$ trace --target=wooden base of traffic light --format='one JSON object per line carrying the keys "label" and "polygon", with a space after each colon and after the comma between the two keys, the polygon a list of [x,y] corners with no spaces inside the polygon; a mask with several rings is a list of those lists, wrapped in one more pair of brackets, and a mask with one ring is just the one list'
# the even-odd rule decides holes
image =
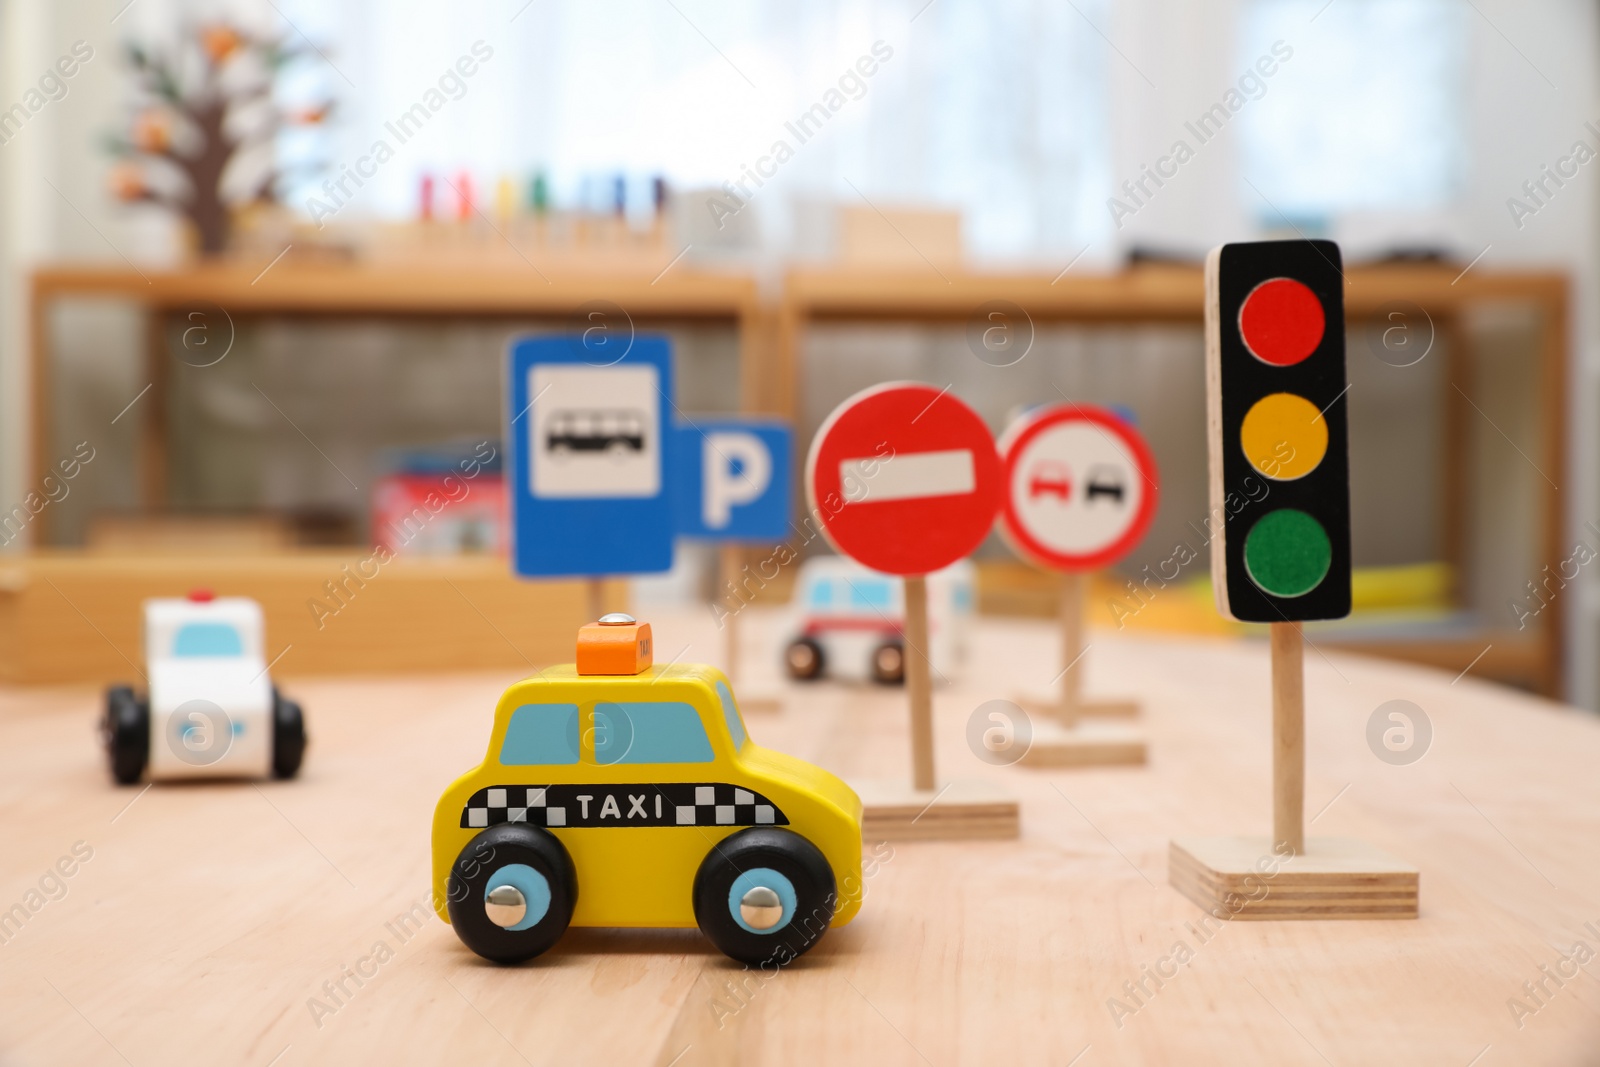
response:
{"label": "wooden base of traffic light", "polygon": [[1085,617],[1085,576],[1076,572],[1063,573],[1060,620],[1063,670],[1059,678],[1060,692],[1056,700],[1048,704],[1018,701],[1026,710],[1042,714],[1042,719],[1034,724],[1029,748],[1019,762],[1025,767],[1052,768],[1091,766],[1143,765],[1147,759],[1147,746],[1143,732],[1127,724],[1088,722],[1097,706],[1130,707],[1128,714],[1137,714],[1138,704],[1131,702],[1097,705],[1081,699],[1083,669],[1079,663],[1085,654],[1083,636]]}
{"label": "wooden base of traffic light", "polygon": [[1303,812],[1305,755],[1304,734],[1303,638],[1298,621],[1270,624],[1271,661],[1273,680],[1273,739],[1274,821],[1272,837],[1185,838],[1172,841],[1169,856],[1169,884],[1217,918],[1301,920],[1308,919],[1417,918],[1420,874],[1416,868],[1360,841],[1341,838],[1305,839]]}
{"label": "wooden base of traffic light", "polygon": [[1416,868],[1358,840],[1343,838],[1311,838],[1300,853],[1289,857],[1274,853],[1273,842],[1265,835],[1252,837],[1185,838],[1172,841],[1169,853],[1169,883],[1191,901],[1218,918],[1249,920],[1381,919],[1417,919],[1419,906],[1419,873]]}
{"label": "wooden base of traffic light", "polygon": [[909,784],[868,780],[852,783],[864,805],[862,829],[864,840],[902,840],[984,838],[1016,838],[1021,830],[1019,804],[1001,790],[982,782],[966,781],[938,784],[935,772],[930,666],[927,660],[928,636],[927,584],[925,576],[913,575],[904,577],[905,635],[905,681],[910,709],[913,782]]}

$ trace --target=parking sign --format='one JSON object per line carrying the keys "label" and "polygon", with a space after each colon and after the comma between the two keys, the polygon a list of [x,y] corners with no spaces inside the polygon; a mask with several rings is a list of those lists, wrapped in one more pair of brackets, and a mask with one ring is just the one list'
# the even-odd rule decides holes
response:
{"label": "parking sign", "polygon": [[666,337],[639,335],[621,358],[588,351],[580,334],[518,338],[509,347],[506,414],[510,464],[508,483],[512,513],[512,556],[515,573],[528,577],[621,575],[665,571],[673,564],[674,507],[668,488],[674,439],[669,420],[672,373],[670,347]]}
{"label": "parking sign", "polygon": [[696,418],[675,429],[673,495],[678,505],[678,534],[695,539],[728,542],[775,540],[790,536],[793,489],[793,430],[781,420],[750,417]]}

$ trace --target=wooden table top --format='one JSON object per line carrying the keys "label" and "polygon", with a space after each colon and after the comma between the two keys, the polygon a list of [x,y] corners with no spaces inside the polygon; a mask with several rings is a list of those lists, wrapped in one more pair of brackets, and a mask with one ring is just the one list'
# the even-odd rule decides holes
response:
{"label": "wooden table top", "polygon": [[[301,778],[288,783],[113,788],[90,730],[100,696],[89,688],[0,689],[0,908],[28,912],[0,945],[0,1063],[631,1063],[1114,1064],[1567,1064],[1600,1061],[1600,958],[1562,963],[1577,941],[1600,954],[1600,721],[1474,680],[1307,649],[1308,810],[1311,835],[1357,836],[1421,867],[1419,921],[1238,923],[1196,934],[1201,912],[1166,884],[1167,843],[1173,835],[1265,833],[1269,828],[1269,683],[1265,642],[1133,638],[1097,632],[1085,661],[1090,694],[1141,697],[1152,753],[1147,768],[1040,772],[980,763],[962,740],[973,709],[1055,675],[1054,636],[1044,623],[983,621],[966,671],[935,691],[940,772],[1001,782],[1023,802],[1023,837],[1011,842],[903,843],[883,848],[860,916],[794,965],[763,979],[722,958],[694,931],[573,931],[546,957],[508,970],[483,963],[431,916],[415,932],[392,921],[426,898],[430,813],[445,783],[482,757],[494,701],[511,674],[294,681],[313,740]],[[747,715],[756,739],[850,775],[909,773],[903,694],[827,683],[789,693],[784,709]],[[1414,700],[1434,727],[1428,754],[1408,767],[1381,763],[1365,742],[1368,716],[1389,699]],[[651,614],[661,650],[714,663],[722,648],[708,614]],[[746,696],[778,686],[770,661],[779,616],[748,612]],[[1162,962],[1183,942],[1185,962]]]}

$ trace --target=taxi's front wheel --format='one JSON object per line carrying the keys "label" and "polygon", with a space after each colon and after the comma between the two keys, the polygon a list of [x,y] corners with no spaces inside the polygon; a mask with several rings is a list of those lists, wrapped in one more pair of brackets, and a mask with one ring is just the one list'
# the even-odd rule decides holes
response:
{"label": "taxi's front wheel", "polygon": [[694,912],[700,929],[726,955],[745,964],[782,966],[814,946],[829,927],[837,901],[835,877],[826,859],[812,843],[791,830],[774,827],[754,827],[734,833],[713,848],[699,867],[693,889]]}
{"label": "taxi's front wheel", "polygon": [[461,851],[450,872],[447,889],[447,907],[452,925],[461,941],[482,957],[500,963],[519,963],[550,949],[567,929],[576,903],[578,889],[574,868],[565,847],[549,831],[522,823],[504,823],[482,831]]}

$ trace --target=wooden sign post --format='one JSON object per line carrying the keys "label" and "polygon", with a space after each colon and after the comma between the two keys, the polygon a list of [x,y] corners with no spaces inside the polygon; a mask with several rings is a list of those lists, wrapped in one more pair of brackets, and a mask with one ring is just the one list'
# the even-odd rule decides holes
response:
{"label": "wooden sign post", "polygon": [[875,570],[903,577],[905,674],[910,716],[912,782],[877,780],[852,783],[864,804],[863,835],[870,839],[1014,837],[1020,832],[1018,802],[983,781],[938,781],[929,649],[927,576],[973,553],[992,527],[1000,499],[1000,464],[992,436],[980,417],[950,392],[919,383],[888,383],[859,392],[838,406],[819,428],[806,463],[807,496],[826,538],[838,551]]}
{"label": "wooden sign post", "polygon": [[1271,836],[1173,839],[1169,857],[1169,880],[1174,887],[1217,917],[1251,919],[1414,918],[1418,915],[1418,869],[1356,839],[1305,837],[1303,621],[1345,617],[1352,605],[1342,273],[1338,246],[1325,240],[1227,244],[1211,252],[1206,269],[1207,402],[1212,515],[1222,516],[1222,532],[1212,540],[1212,575],[1219,611],[1231,618],[1271,626],[1273,820]]}
{"label": "wooden sign post", "polygon": [[[1041,699],[1022,698],[1019,702],[1049,717],[1033,725],[1031,743],[1019,762],[1034,767],[1097,766],[1145,763],[1147,745],[1141,732],[1127,724],[1093,721],[1104,706],[1083,700],[1086,572],[1109,565],[1133,549],[1148,529],[1158,502],[1157,470],[1147,444],[1131,425],[1112,411],[1095,406],[1070,402],[1039,407],[1024,414],[1010,426],[1000,440],[1005,494],[999,525],[1002,536],[1018,555],[1041,567],[1062,572],[1060,607],[1061,655],[1058,692]],[[1120,701],[1116,709],[1136,711],[1138,706]]]}
{"label": "wooden sign post", "polygon": [[[684,417],[674,454],[678,536],[718,546],[718,591],[712,602],[712,612],[724,637],[724,671],[737,685],[741,652],[741,618],[744,606],[744,547],[784,541],[789,535],[793,493],[793,432],[788,422],[758,415]],[[762,696],[741,688],[739,702],[742,711],[775,710],[779,703],[773,694]]]}

